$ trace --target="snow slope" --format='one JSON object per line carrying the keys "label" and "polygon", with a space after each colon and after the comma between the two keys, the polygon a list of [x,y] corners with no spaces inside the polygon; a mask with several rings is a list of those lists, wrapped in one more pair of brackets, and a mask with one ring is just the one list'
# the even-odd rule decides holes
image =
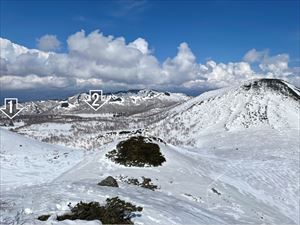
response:
{"label": "snow slope", "polygon": [[287,130],[286,129],[298,131],[300,126],[299,122],[300,120],[300,102],[299,89],[280,80],[274,79],[261,79],[246,82],[241,85],[207,92],[184,103],[174,108],[169,111],[169,116],[149,129],[149,132],[160,137],[168,142],[190,145],[197,145],[199,135],[206,133],[212,133],[222,130],[226,131],[241,130],[247,129],[253,127],[268,128],[280,130]]}
{"label": "snow slope", "polygon": [[11,132],[6,130],[0,129],[0,154],[1,182],[0,184],[2,189],[26,185],[38,184],[39,183],[49,182],[63,172],[73,166],[82,159],[83,155],[84,155],[82,151],[72,149],[64,147],[60,147],[39,142]]}
{"label": "snow slope", "polygon": [[[133,218],[136,224],[293,224],[299,224],[299,147],[300,142],[297,135],[290,131],[281,132],[273,129],[264,130],[251,128],[244,131],[221,131],[215,136],[201,136],[201,145],[197,148],[185,148],[159,143],[162,153],[168,160],[160,167],[137,168],[117,165],[105,157],[106,152],[115,148],[118,141],[108,144],[99,150],[86,155],[80,162],[70,169],[63,172],[50,182],[28,186],[21,186],[14,189],[7,189],[2,191],[2,203],[1,222],[5,224],[12,224],[14,220],[21,224],[45,224],[35,219],[40,215],[50,213],[52,216],[46,224],[56,224],[55,215],[67,212],[69,203],[75,204],[80,201],[96,201],[103,202],[108,197],[118,196],[122,199],[144,207],[140,217]],[[100,187],[96,184],[108,175],[116,177],[128,177],[139,178],[143,176],[151,178],[153,183],[159,186],[158,190],[153,191],[127,184],[119,179],[119,188]],[[25,168],[23,168],[24,176],[32,171]],[[82,224],[82,221],[78,221],[73,224]]]}

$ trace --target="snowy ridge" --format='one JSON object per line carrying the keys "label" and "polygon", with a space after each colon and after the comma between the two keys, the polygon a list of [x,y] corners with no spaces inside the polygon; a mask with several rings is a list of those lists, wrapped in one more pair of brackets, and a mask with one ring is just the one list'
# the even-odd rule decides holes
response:
{"label": "snowy ridge", "polygon": [[[205,93],[182,104],[173,109],[168,112],[169,116],[155,125],[150,132],[161,137],[167,141],[173,141],[185,144],[197,143],[197,136],[203,133],[215,132],[222,130],[228,131],[241,130],[252,127],[268,127],[274,129],[292,129],[299,130],[300,97],[298,94],[298,89],[279,80],[273,79],[262,79],[246,82],[241,85],[209,92]],[[160,132],[162,127],[165,132]]]}

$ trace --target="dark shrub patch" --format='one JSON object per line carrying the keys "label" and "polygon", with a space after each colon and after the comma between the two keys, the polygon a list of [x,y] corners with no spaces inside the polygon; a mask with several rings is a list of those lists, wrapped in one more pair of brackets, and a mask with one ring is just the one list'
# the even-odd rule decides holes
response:
{"label": "dark shrub patch", "polygon": [[269,89],[273,90],[282,94],[286,96],[292,97],[294,100],[299,101],[300,101],[300,97],[297,92],[296,92],[282,81],[283,80],[277,79],[264,78],[252,82],[248,84],[243,85],[243,88],[248,91],[249,90],[252,88],[255,89],[259,89],[265,87]]}
{"label": "dark shrub patch", "polygon": [[137,129],[139,130],[134,131],[134,134],[142,134],[142,130],[141,129]]}
{"label": "dark shrub patch", "polygon": [[144,188],[146,188],[150,189],[154,191],[156,188],[157,190],[157,185],[153,185],[155,184],[151,183],[151,180],[152,179],[143,177],[143,181],[140,186]]}
{"label": "dark shrub patch", "polygon": [[165,144],[167,143],[160,138],[154,137],[152,135],[151,139],[153,139],[155,141],[160,142],[164,144]]}
{"label": "dark shrub patch", "polygon": [[127,140],[121,142],[117,145],[116,149],[111,151],[106,154],[106,157],[117,163],[127,166],[135,166],[139,167],[152,166],[158,166],[162,165],[162,163],[166,161],[165,157],[161,154],[159,146],[155,143],[151,143],[149,138],[146,138],[142,136],[138,136],[136,137],[132,137]]}
{"label": "dark shrub patch", "polygon": [[41,221],[47,221],[50,216],[51,215],[42,215],[37,218],[37,219]]}
{"label": "dark shrub patch", "polygon": [[212,191],[218,195],[221,195],[221,193],[214,188],[211,188]]}
{"label": "dark shrub patch", "polygon": [[73,220],[79,219],[80,220],[85,220],[89,221],[94,220],[100,220],[104,224],[132,224],[134,223],[130,220],[137,215],[133,212],[140,212],[144,209],[142,207],[138,207],[128,202],[121,200],[117,197],[113,197],[115,198],[110,198],[106,199],[106,205],[102,206],[97,202],[84,203],[82,202],[78,203],[74,208],[72,208],[70,213],[62,215],[57,217],[57,220],[61,221],[66,219]]}
{"label": "dark shrub patch", "polygon": [[130,134],[132,132],[130,131],[120,131],[119,134],[121,135],[126,134]]}
{"label": "dark shrub patch", "polygon": [[118,101],[119,102],[123,100],[119,97],[115,98],[110,99],[110,102],[117,102]]}
{"label": "dark shrub patch", "polygon": [[12,126],[13,128],[14,124],[12,119],[11,121],[10,119],[9,126]]}
{"label": "dark shrub patch", "polygon": [[158,188],[156,184],[155,186],[152,182],[151,184],[151,180],[150,178],[142,177],[143,181],[141,182],[139,182],[139,180],[135,178],[130,178],[124,182],[127,182],[125,183],[131,184],[145,188],[149,189],[153,191]]}
{"label": "dark shrub patch", "polygon": [[69,103],[65,102],[61,104],[61,107],[69,107]]}

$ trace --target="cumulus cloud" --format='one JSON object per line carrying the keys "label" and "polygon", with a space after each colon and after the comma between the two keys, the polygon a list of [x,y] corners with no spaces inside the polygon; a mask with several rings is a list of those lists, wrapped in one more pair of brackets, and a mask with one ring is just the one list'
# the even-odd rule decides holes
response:
{"label": "cumulus cloud", "polygon": [[[285,54],[270,56],[268,50],[258,51],[253,49],[246,53],[241,62],[220,63],[210,60],[202,64],[198,62],[195,55],[186,42],[180,43],[176,56],[167,58],[164,62],[159,62],[151,50],[147,41],[141,37],[129,43],[122,37],[106,36],[98,30],[87,34],[83,30],[67,37],[68,51],[65,53],[58,53],[41,51],[20,46],[5,39],[0,39],[0,47],[1,79],[2,89],[13,90],[36,88],[69,88],[78,89],[93,87],[111,89],[144,88],[152,88],[170,90],[204,90],[222,87],[238,83],[245,80],[261,77],[281,78],[293,82],[299,81],[299,70],[288,67],[289,56]],[[258,64],[258,70],[253,70],[251,66],[253,63]]]}
{"label": "cumulus cloud", "polygon": [[293,71],[296,71],[292,68],[289,68],[288,64],[289,62],[289,55],[287,54],[281,54],[273,56],[270,56],[268,50],[258,51],[255,49],[251,49],[253,50],[248,51],[243,58],[245,62],[254,63],[258,63],[259,68],[261,69],[261,73],[263,73],[265,77],[275,78],[279,78],[283,79],[287,78],[291,76],[296,76],[297,74]]}
{"label": "cumulus cloud", "polygon": [[37,39],[37,48],[43,51],[55,51],[59,49],[61,44],[60,42],[55,35],[49,35],[47,34],[41,37],[42,38]]}
{"label": "cumulus cloud", "polygon": [[67,87],[73,83],[72,80],[62,77],[50,76],[42,77],[35,75],[27,75],[23,77],[11,75],[5,75],[0,77],[0,82],[4,89],[14,90],[25,89],[33,89],[37,87],[42,88],[63,88]]}
{"label": "cumulus cloud", "polygon": [[139,38],[134,41],[130,43],[129,42],[129,46],[130,46],[137,49],[143,53],[143,54],[147,54],[150,53],[148,46],[148,44],[143,38]]}
{"label": "cumulus cloud", "polygon": [[250,63],[258,62],[262,60],[267,54],[268,56],[268,50],[258,51],[256,49],[252,49],[250,50],[244,55],[243,60]]}
{"label": "cumulus cloud", "polygon": [[189,80],[193,80],[200,76],[200,73],[199,66],[196,62],[196,58],[186,42],[180,44],[177,55],[173,58],[169,58],[163,63],[162,67],[162,71],[167,75],[168,81],[169,81],[174,84],[178,85]]}
{"label": "cumulus cloud", "polygon": [[281,75],[279,74],[283,75],[285,71],[289,70],[288,69],[289,55],[285,54],[281,54],[274,56],[270,57],[267,55],[262,61],[259,66],[264,71],[268,71],[273,72],[276,74]]}

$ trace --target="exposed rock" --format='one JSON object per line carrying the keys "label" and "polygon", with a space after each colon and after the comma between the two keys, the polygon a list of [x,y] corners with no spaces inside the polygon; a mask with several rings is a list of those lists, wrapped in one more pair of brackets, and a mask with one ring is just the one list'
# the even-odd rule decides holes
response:
{"label": "exposed rock", "polygon": [[103,186],[115,187],[119,187],[117,182],[116,179],[115,179],[111,176],[109,176],[103,180],[102,181],[98,183],[98,185]]}

